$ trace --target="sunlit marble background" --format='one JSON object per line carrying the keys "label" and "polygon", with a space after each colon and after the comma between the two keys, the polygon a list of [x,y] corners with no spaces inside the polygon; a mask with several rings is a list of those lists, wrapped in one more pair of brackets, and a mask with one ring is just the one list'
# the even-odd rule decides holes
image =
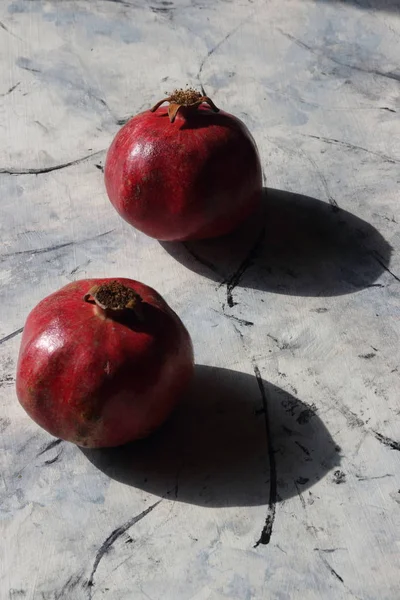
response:
{"label": "sunlit marble background", "polygon": [[[396,600],[399,596],[400,475],[399,326],[400,245],[398,196],[400,168],[400,22],[398,1],[216,0],[103,0],[81,1],[0,0],[0,269],[1,503],[0,597],[9,600],[295,600]],[[115,275],[139,279],[155,287],[181,316],[192,335],[198,365],[192,391],[178,412],[157,436],[130,449],[91,453],[51,437],[31,422],[15,399],[14,378],[20,335],[28,311],[45,295],[78,278]],[[153,104],[166,92],[187,83],[205,89],[219,107],[240,117],[252,131],[260,150],[266,189],[262,213],[229,239],[185,245],[162,245],[130,228],[115,214],[105,194],[102,172],[106,149],[123,121]]]}

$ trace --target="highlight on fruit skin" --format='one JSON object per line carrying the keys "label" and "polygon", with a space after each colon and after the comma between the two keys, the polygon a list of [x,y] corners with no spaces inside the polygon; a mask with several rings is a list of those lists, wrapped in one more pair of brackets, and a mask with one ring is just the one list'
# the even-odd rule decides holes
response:
{"label": "highlight on fruit skin", "polygon": [[159,101],[151,108],[133,117],[117,133],[108,151],[105,163],[105,184],[109,199],[119,214],[135,228],[150,236],[163,241],[181,241],[216,237],[228,233],[240,225],[258,206],[262,196],[262,171],[258,151],[254,140],[244,123],[234,116],[223,111],[207,96],[193,89],[177,89]]}
{"label": "highlight on fruit skin", "polygon": [[80,280],[69,284],[42,300],[28,315],[22,337],[17,367],[16,388],[19,401],[30,417],[52,435],[85,447],[108,447],[121,445],[147,436],[160,426],[168,417],[188,388],[194,369],[193,349],[190,337],[181,320],[156,291],[142,283],[125,278]]}

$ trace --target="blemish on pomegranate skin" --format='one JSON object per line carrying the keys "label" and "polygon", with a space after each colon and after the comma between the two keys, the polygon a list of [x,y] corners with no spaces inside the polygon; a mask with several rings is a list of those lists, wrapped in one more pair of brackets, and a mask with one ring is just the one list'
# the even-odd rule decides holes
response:
{"label": "blemish on pomegranate skin", "polygon": [[110,375],[111,371],[111,368],[109,360],[108,362],[107,360],[104,370],[107,375]]}

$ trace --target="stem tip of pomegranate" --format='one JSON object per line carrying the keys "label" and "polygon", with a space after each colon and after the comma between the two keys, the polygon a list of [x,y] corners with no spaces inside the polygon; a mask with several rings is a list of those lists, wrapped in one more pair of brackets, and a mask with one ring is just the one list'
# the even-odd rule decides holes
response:
{"label": "stem tip of pomegranate", "polygon": [[137,313],[142,302],[142,298],[137,292],[115,280],[101,284],[93,286],[83,298],[85,302],[94,303],[103,310],[119,311],[126,310],[133,310]]}
{"label": "stem tip of pomegranate", "polygon": [[168,113],[171,123],[175,121],[176,116],[180,109],[183,108],[190,111],[195,110],[202,104],[207,103],[214,112],[219,112],[219,110],[210,98],[204,95],[192,88],[182,89],[183,88],[175,90],[166,98],[160,101],[149,110],[154,113],[160,106],[166,102],[169,102]]}

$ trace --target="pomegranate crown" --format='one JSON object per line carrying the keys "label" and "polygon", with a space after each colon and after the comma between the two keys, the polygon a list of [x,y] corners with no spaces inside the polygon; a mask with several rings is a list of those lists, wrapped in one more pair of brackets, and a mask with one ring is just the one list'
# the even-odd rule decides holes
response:
{"label": "pomegranate crown", "polygon": [[89,303],[94,304],[108,315],[131,312],[140,320],[142,320],[142,305],[143,301],[140,295],[133,289],[124,285],[116,280],[103,282],[101,285],[95,285],[84,295],[83,300]]}
{"label": "pomegranate crown", "polygon": [[183,88],[174,90],[168,97],[163,99],[150,109],[151,112],[155,112],[164,102],[169,102],[168,113],[171,123],[174,122],[179,110],[183,108],[190,111],[195,110],[203,103],[207,103],[214,112],[219,112],[219,110],[209,97],[204,95],[192,88],[182,89]]}

